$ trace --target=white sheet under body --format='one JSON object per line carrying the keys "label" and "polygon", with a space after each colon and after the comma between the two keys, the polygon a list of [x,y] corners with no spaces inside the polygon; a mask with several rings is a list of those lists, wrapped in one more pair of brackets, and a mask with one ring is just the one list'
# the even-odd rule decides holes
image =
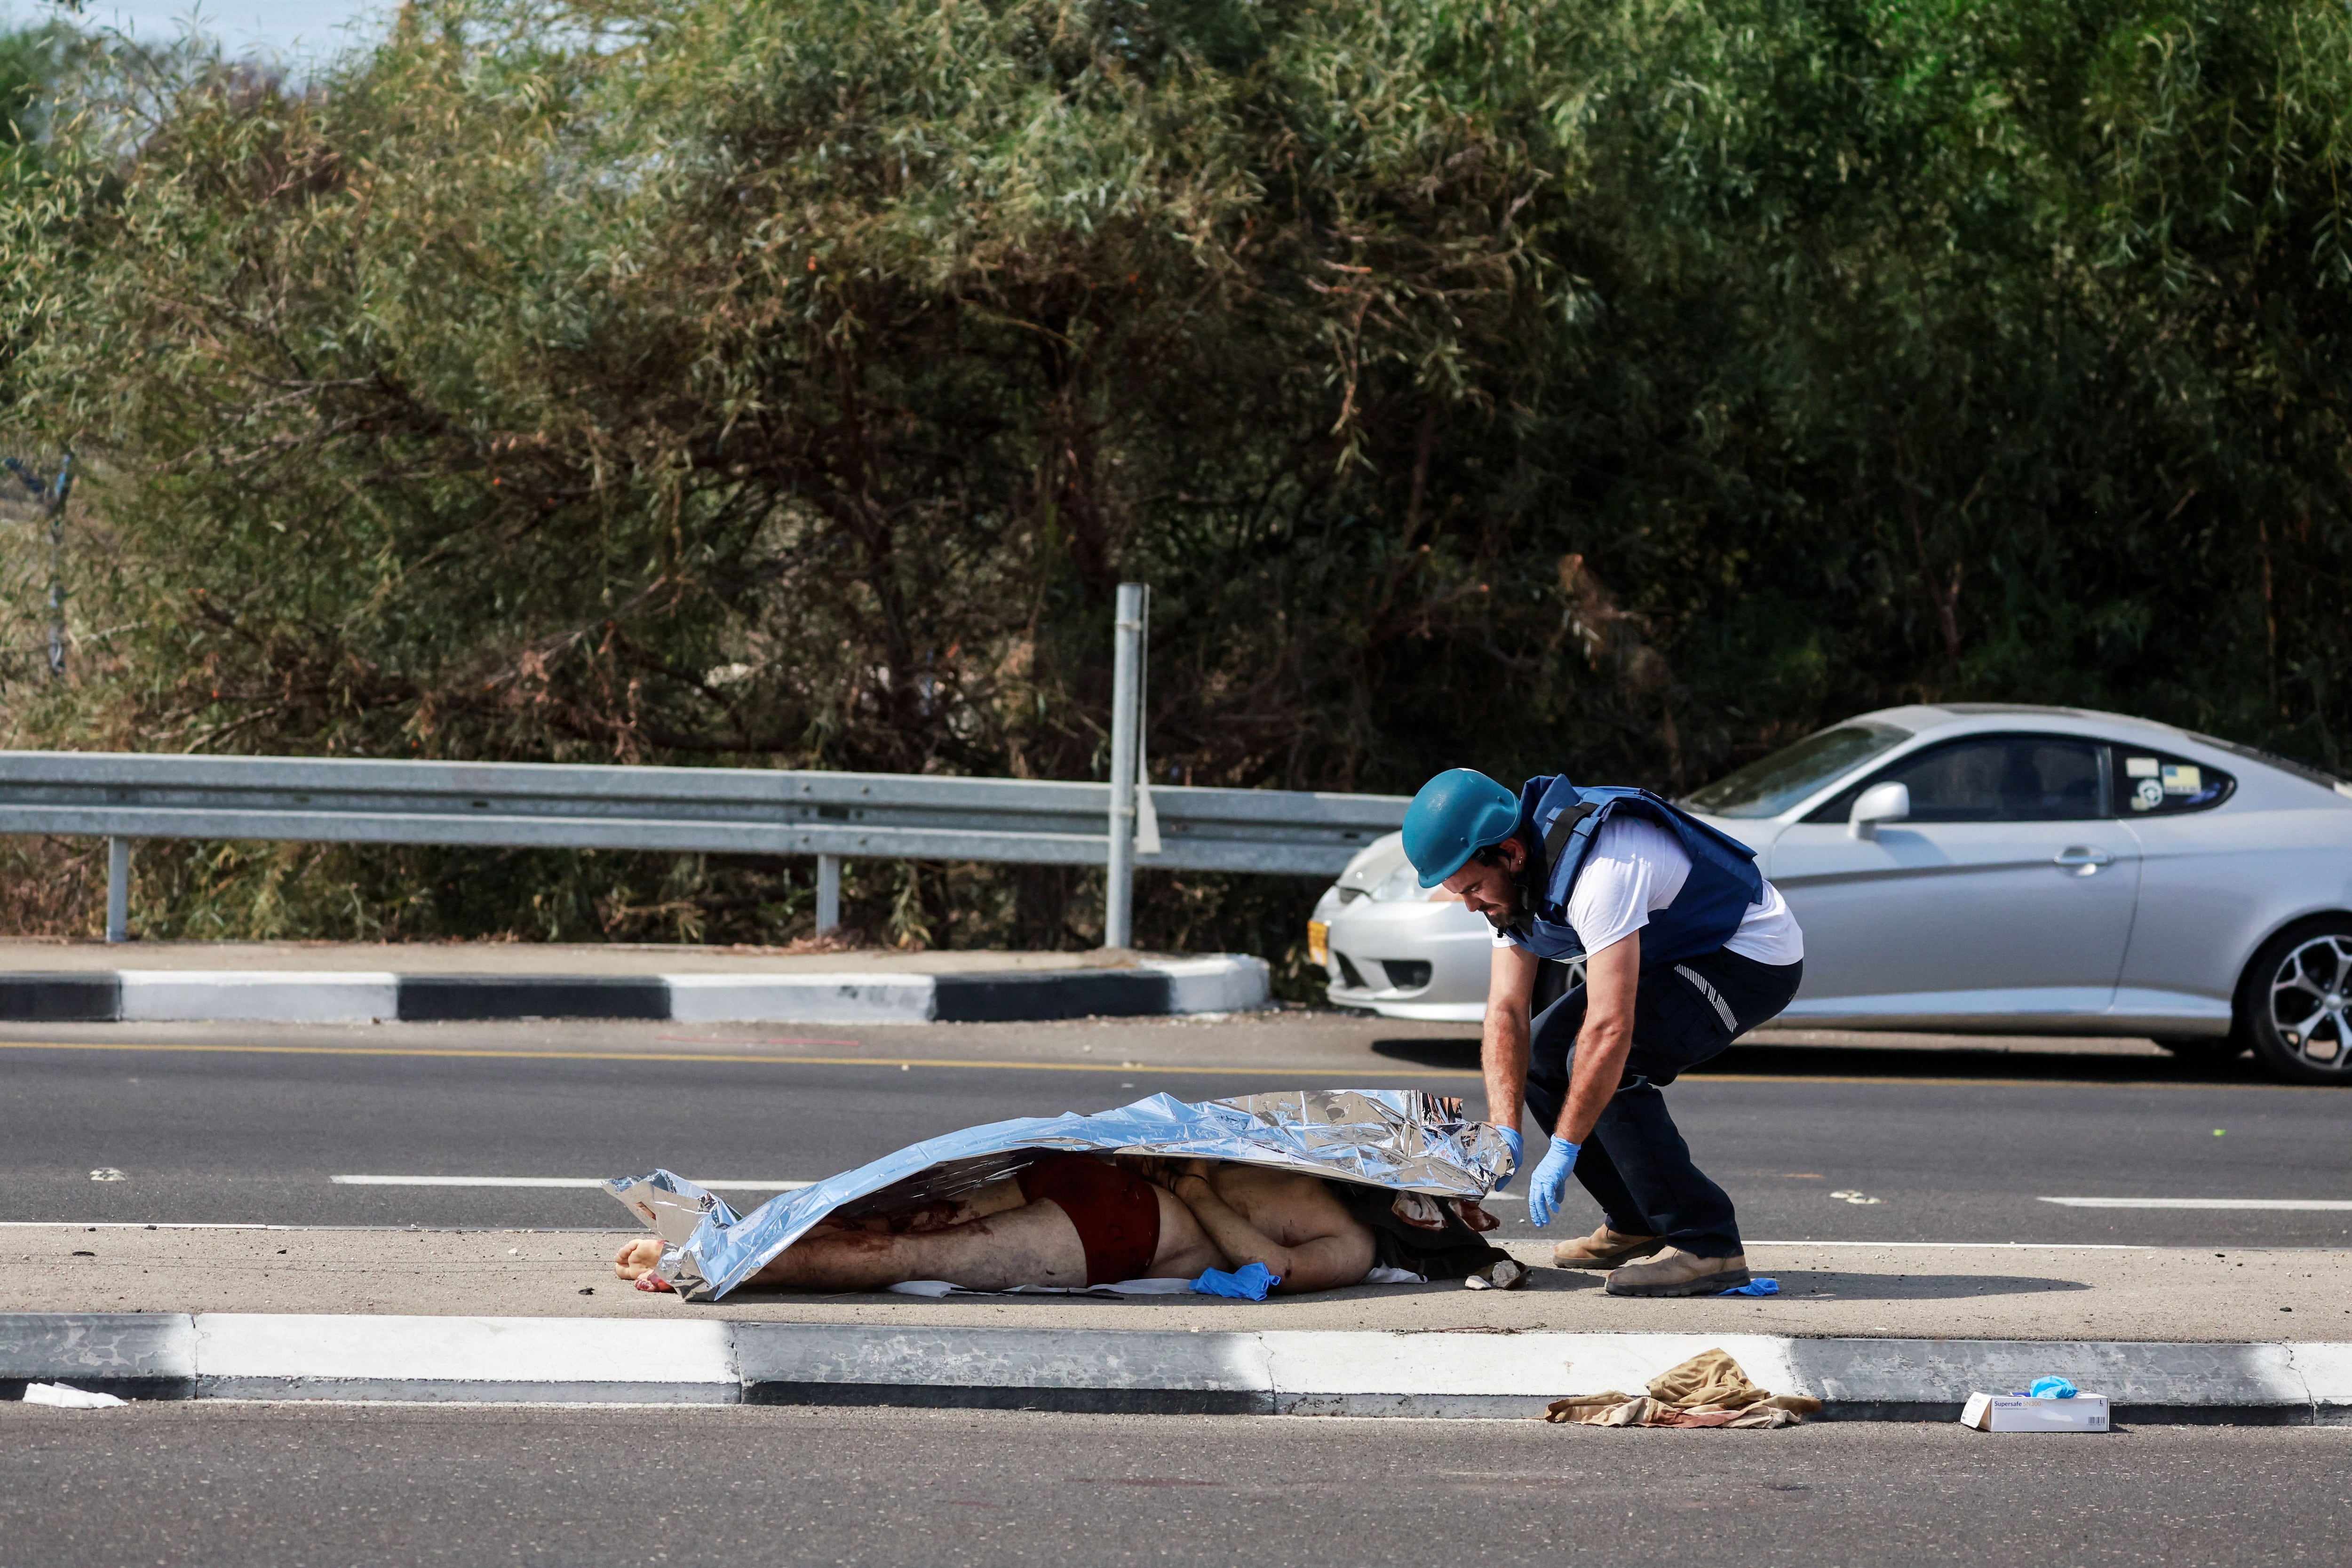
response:
{"label": "white sheet under body", "polygon": [[[1183,1294],[1192,1291],[1192,1281],[1181,1279],[1139,1279],[1084,1288],[1018,1286],[994,1292],[971,1289],[941,1280],[916,1280],[898,1283],[887,1288],[892,1292],[935,1299],[956,1294],[1039,1294],[1164,1295]],[[1376,1266],[1360,1283],[1373,1285],[1427,1283],[1424,1277],[1402,1269]]]}

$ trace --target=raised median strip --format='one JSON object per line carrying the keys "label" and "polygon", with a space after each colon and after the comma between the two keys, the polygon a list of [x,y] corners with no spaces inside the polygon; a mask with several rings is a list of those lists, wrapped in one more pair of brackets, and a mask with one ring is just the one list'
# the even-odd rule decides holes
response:
{"label": "raised median strip", "polygon": [[1209,1331],[910,1327],[752,1321],[219,1313],[0,1314],[0,1397],[19,1399],[27,1382],[56,1382],[133,1398],[323,1399],[403,1402],[753,1404],[1065,1410],[1139,1414],[1244,1414],[1493,1418],[1532,1417],[1563,1394],[1637,1389],[1656,1373],[1709,1347],[1726,1349],[1766,1388],[1822,1398],[1826,1420],[1951,1420],[1972,1391],[2005,1392],[2053,1373],[2111,1399],[2117,1421],[2352,1426],[2352,1342],[2244,1343],[1811,1338],[1756,1335],[1256,1331]]}
{"label": "raised median strip", "polygon": [[1147,1414],[1270,1414],[1278,1408],[1271,1361],[1261,1334],[1209,1331],[1110,1331],[1086,1332],[1035,1329],[877,1328],[865,1325],[740,1322],[735,1327],[737,1363],[746,1402],[761,1404],[1030,1409]]}
{"label": "raised median strip", "polygon": [[943,973],[870,973],[578,974],[396,973],[369,971],[136,970],[0,973],[0,1022],[261,1022],[295,1023],[446,1022],[551,1018],[683,1022],[875,1024],[1045,1020],[1095,1016],[1147,1016],[1246,1010],[1265,1005],[1271,993],[1266,964],[1246,954],[1141,959],[1130,966]]}
{"label": "raised median strip", "polygon": [[0,1315],[0,1396],[20,1400],[27,1382],[64,1382],[87,1391],[108,1393],[127,1399],[186,1399],[195,1396],[195,1327],[191,1314],[35,1313]]}

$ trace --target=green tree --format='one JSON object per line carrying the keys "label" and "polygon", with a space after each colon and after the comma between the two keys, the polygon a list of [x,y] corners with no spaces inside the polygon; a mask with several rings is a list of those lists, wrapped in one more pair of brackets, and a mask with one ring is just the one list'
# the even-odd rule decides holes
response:
{"label": "green tree", "polygon": [[[2263,0],[2206,15],[2111,0],[1894,5],[1889,0],[784,0],[753,8],[697,0],[409,6],[391,38],[292,88],[199,58],[96,55],[48,143],[45,218],[12,221],[8,319],[26,356],[13,427],[100,456],[88,495],[108,531],[110,661],[58,707],[13,710],[21,738],[190,749],[671,761],[1087,777],[1102,770],[1109,590],[1123,576],[1154,584],[1153,763],[1192,782],[1402,790],[1453,762],[1684,785],[1853,710],[1917,699],[2041,700],[2137,710],[2335,763],[2345,724],[2344,160],[2352,29],[2340,7]],[[152,895],[184,929],[779,935],[803,928],[806,888],[768,866],[607,856],[462,862],[435,852],[215,850],[153,858]],[[1065,872],[896,868],[854,889],[863,920],[940,942],[1088,940],[1085,880]],[[1297,888],[1161,878],[1143,900],[1148,940],[1286,942]]]}
{"label": "green tree", "polygon": [[55,26],[43,26],[0,32],[0,151],[11,163],[37,158],[48,103],[64,65],[66,33]]}

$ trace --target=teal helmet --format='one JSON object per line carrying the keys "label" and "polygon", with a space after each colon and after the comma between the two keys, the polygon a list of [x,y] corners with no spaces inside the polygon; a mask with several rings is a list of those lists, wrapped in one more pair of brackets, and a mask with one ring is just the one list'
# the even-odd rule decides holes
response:
{"label": "teal helmet", "polygon": [[1477,771],[1457,767],[1437,774],[1421,788],[1409,806],[1402,823],[1402,846],[1423,888],[1433,888],[1459,870],[1475,852],[1500,843],[1517,830],[1519,816],[1518,796],[1500,784]]}

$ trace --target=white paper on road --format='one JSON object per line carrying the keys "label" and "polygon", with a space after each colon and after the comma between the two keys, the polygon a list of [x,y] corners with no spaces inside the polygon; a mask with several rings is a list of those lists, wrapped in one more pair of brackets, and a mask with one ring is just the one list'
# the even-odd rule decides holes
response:
{"label": "white paper on road", "polygon": [[[1001,1294],[1174,1295],[1191,1292],[1193,1281],[1183,1279],[1141,1279],[1083,1288],[1021,1285],[992,1292],[973,1289],[941,1280],[904,1281],[886,1288],[892,1292],[933,1299],[955,1295]],[[1396,1268],[1374,1267],[1360,1283],[1373,1285],[1428,1283],[1423,1276]]]}
{"label": "white paper on road", "polygon": [[2352,1211],[2352,1200],[2161,1197],[2042,1196],[2037,1201],[2064,1206],[2096,1208],[2204,1210]]}
{"label": "white paper on road", "polygon": [[1083,1288],[1024,1285],[1010,1287],[999,1291],[982,1291],[941,1280],[904,1281],[886,1288],[891,1292],[932,1299],[956,1295],[998,1294],[1118,1295],[1174,1295],[1190,1291],[1191,1280],[1179,1279],[1140,1279]]}
{"label": "white paper on road", "polygon": [[[330,1177],[333,1184],[425,1187],[529,1188],[606,1188],[606,1179],[591,1177],[532,1177],[374,1174],[336,1174]],[[816,1184],[809,1180],[709,1179],[698,1181],[696,1184],[706,1189],[775,1192],[798,1191]]]}
{"label": "white paper on road", "polygon": [[86,1391],[63,1384],[29,1383],[23,1396],[25,1403],[62,1408],[90,1409],[124,1406],[128,1402],[117,1396],[100,1392]]}

